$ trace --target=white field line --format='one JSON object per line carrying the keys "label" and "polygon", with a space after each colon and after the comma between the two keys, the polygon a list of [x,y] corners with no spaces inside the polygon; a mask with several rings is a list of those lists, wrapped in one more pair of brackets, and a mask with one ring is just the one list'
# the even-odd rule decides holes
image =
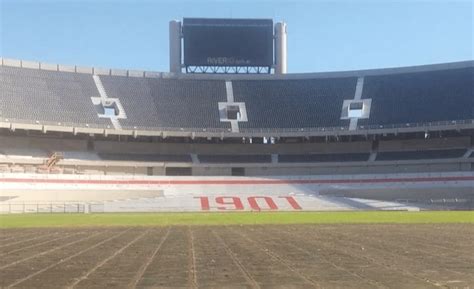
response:
{"label": "white field line", "polygon": [[[294,273],[300,278],[304,280],[307,284],[308,283],[315,288],[322,288],[320,284],[308,277],[304,275],[296,269],[291,264],[269,249],[267,248],[263,248],[254,240],[250,238],[245,234],[240,232],[231,232],[248,241],[249,242],[254,244],[258,249],[262,251],[270,257],[270,259],[274,259],[274,260],[278,261],[288,269]],[[230,231],[227,227],[226,230]]]}
{"label": "white field line", "polygon": [[[389,288],[373,280],[364,277],[348,269],[346,269],[332,262],[327,258],[321,255],[316,256],[315,254],[301,247],[290,242],[285,243],[285,245],[293,248],[307,255],[316,259],[319,259],[326,263],[337,270],[342,271],[354,277],[355,277],[361,281],[369,283],[379,288],[389,289]],[[293,238],[295,236],[290,233],[289,233],[273,229],[269,229],[275,232],[284,233],[285,235],[289,235]]]}
{"label": "white field line", "polygon": [[122,235],[132,229],[130,228],[111,237],[101,241],[85,249],[80,251],[75,254],[71,255],[66,258],[60,260],[60,261],[50,265],[23,278],[5,287],[5,289],[8,289],[21,283],[28,280],[29,279],[50,269],[67,261],[78,256],[99,246],[105,243]]}
{"label": "white field line", "polygon": [[234,263],[239,269],[251,288],[255,289],[259,289],[261,288],[259,284],[258,283],[245,268],[238,258],[236,257],[234,253],[220,236],[213,230],[212,231],[212,232],[218,241],[222,244],[224,249],[226,252],[231,258]]}
{"label": "white field line", "polygon": [[120,254],[125,250],[128,248],[137,241],[145,236],[151,230],[147,230],[141,234],[115,252],[111,255],[100,262],[86,273],[80,277],[74,282],[70,285],[65,288],[70,289],[71,289],[75,287],[78,284],[89,276],[93,273],[99,268]]}
{"label": "white field line", "polygon": [[2,239],[0,239],[0,245],[2,241],[3,242],[13,239],[19,240],[17,239],[22,239],[26,236],[36,235],[38,233],[36,232],[28,232],[30,233],[25,233],[23,234],[10,236]]}
{"label": "white field line", "polygon": [[169,226],[165,235],[164,235],[159,243],[156,248],[146,261],[138,271],[131,282],[128,286],[127,288],[135,288],[145,272],[161,248],[163,244],[167,239],[170,233],[171,228]]}
{"label": "white field line", "polygon": [[[414,260],[408,256],[402,256],[398,254],[372,246],[371,250],[380,252],[383,254],[392,255],[396,259],[405,259],[409,262],[421,263],[420,267],[426,267],[424,262],[420,259],[416,259]],[[453,262],[463,263],[466,266],[472,266],[472,262],[449,256],[442,256],[443,260],[447,261],[448,259],[453,260]],[[421,252],[427,255],[432,257],[439,258],[437,254],[433,255],[430,250],[422,250],[423,246],[431,246],[428,244],[424,243],[416,246],[416,250]],[[391,243],[391,240],[389,240],[384,243],[385,245],[390,244],[391,246],[399,248],[405,251],[413,250],[412,248],[408,248],[398,243]],[[344,240],[344,242],[351,243],[359,247],[363,247],[365,244],[350,239],[345,233],[341,232],[347,239]],[[466,274],[452,269],[446,268],[441,269],[462,276]],[[407,273],[411,275],[416,276],[412,274],[406,270],[399,270],[403,273]],[[438,253],[440,252],[433,248],[432,252]],[[378,243],[383,243],[379,240],[373,240]],[[366,235],[361,237],[367,240],[371,240],[366,238]],[[409,236],[402,235],[403,237],[409,239]],[[372,261],[377,263],[377,260]],[[421,278],[425,281],[427,279]]]}
{"label": "white field line", "polygon": [[[23,247],[10,251],[0,254],[0,257],[6,255],[7,255],[20,251],[36,247],[42,245],[59,240],[68,238],[75,235],[81,234],[83,232],[76,232],[78,233],[68,234],[64,235],[53,239],[38,243],[33,244],[25,247]],[[56,234],[58,234],[57,232]]]}
{"label": "white field line", "polygon": [[40,256],[50,253],[68,246],[72,245],[81,241],[89,239],[99,234],[103,234],[100,232],[98,232],[94,234],[88,236],[60,246],[54,248],[46,251],[41,252],[37,254],[31,256],[8,264],[1,267],[0,268],[0,269],[4,269],[11,266],[21,263]]}
{"label": "white field line", "polygon": [[31,241],[42,238],[46,237],[50,237],[49,236],[48,234],[41,234],[43,235],[36,236],[36,237],[24,240],[18,241],[13,242],[1,245],[0,248],[8,247],[9,246],[21,244],[26,242]]}
{"label": "white field line", "polygon": [[188,225],[188,235],[189,241],[188,239],[190,255],[189,266],[190,266],[189,275],[191,275],[189,279],[190,285],[193,288],[198,288],[197,282],[196,265],[196,261],[194,245],[194,237],[192,231]]}

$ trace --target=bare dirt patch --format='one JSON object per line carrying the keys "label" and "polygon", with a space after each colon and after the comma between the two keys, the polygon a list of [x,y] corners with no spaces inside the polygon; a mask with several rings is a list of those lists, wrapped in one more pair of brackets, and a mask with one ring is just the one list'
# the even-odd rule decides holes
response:
{"label": "bare dirt patch", "polygon": [[429,225],[299,225],[142,227],[43,229],[6,229],[1,231],[0,248],[0,288],[141,288],[145,289],[210,288],[234,289],[261,288],[293,289],[308,288],[474,288],[474,226],[469,224]]}

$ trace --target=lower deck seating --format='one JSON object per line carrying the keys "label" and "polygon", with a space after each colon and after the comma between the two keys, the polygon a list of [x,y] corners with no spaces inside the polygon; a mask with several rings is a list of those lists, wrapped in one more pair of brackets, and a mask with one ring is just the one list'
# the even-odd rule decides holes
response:
{"label": "lower deck seating", "polygon": [[125,161],[148,162],[192,162],[191,155],[179,155],[157,154],[131,154],[109,153],[98,153],[99,157],[103,160],[120,161]]}
{"label": "lower deck seating", "polygon": [[271,155],[199,155],[198,157],[200,162],[203,163],[270,163],[271,161]]}
{"label": "lower deck seating", "polygon": [[378,153],[376,160],[379,161],[408,160],[412,160],[433,159],[439,159],[460,158],[466,153],[466,149],[447,149],[445,150],[436,150],[414,151],[402,151],[382,152]]}
{"label": "lower deck seating", "polygon": [[279,155],[279,162],[284,163],[302,163],[323,162],[340,162],[363,161],[367,161],[369,157],[370,153],[341,153],[337,154],[289,154]]}

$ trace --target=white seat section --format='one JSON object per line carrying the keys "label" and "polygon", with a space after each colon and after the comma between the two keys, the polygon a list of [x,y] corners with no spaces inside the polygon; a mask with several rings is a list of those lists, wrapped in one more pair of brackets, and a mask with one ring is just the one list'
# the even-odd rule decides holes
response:
{"label": "white seat section", "polygon": [[[432,200],[440,197],[448,190],[463,192],[467,197],[474,181],[474,173],[411,174],[359,175],[361,176],[346,175],[310,177],[270,177],[266,178],[242,177],[141,177],[78,175],[54,175],[0,174],[0,197],[8,200],[0,204],[4,211],[9,204],[29,203],[27,204],[57,202],[101,204],[100,210],[111,211],[219,211],[264,210],[276,211],[280,210],[293,211],[360,210],[374,209],[383,210],[414,210],[428,208],[428,204],[399,202],[390,199],[398,198],[397,189],[410,193],[405,196],[411,197],[429,195]],[[359,192],[372,192],[378,196],[378,200],[351,196]],[[1,182],[5,178],[9,178],[9,182]]]}

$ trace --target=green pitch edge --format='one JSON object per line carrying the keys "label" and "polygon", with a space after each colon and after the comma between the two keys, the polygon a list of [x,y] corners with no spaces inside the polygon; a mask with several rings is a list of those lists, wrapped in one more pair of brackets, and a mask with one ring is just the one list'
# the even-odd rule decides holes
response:
{"label": "green pitch edge", "polygon": [[373,211],[365,212],[268,212],[216,213],[124,213],[118,214],[114,213],[94,214],[22,214],[0,215],[0,228],[56,227],[101,226],[156,226],[179,225],[240,225],[263,224],[362,224],[375,223],[413,224],[460,223],[469,223],[474,224],[474,211],[435,211],[407,212],[393,211],[389,212]]}

